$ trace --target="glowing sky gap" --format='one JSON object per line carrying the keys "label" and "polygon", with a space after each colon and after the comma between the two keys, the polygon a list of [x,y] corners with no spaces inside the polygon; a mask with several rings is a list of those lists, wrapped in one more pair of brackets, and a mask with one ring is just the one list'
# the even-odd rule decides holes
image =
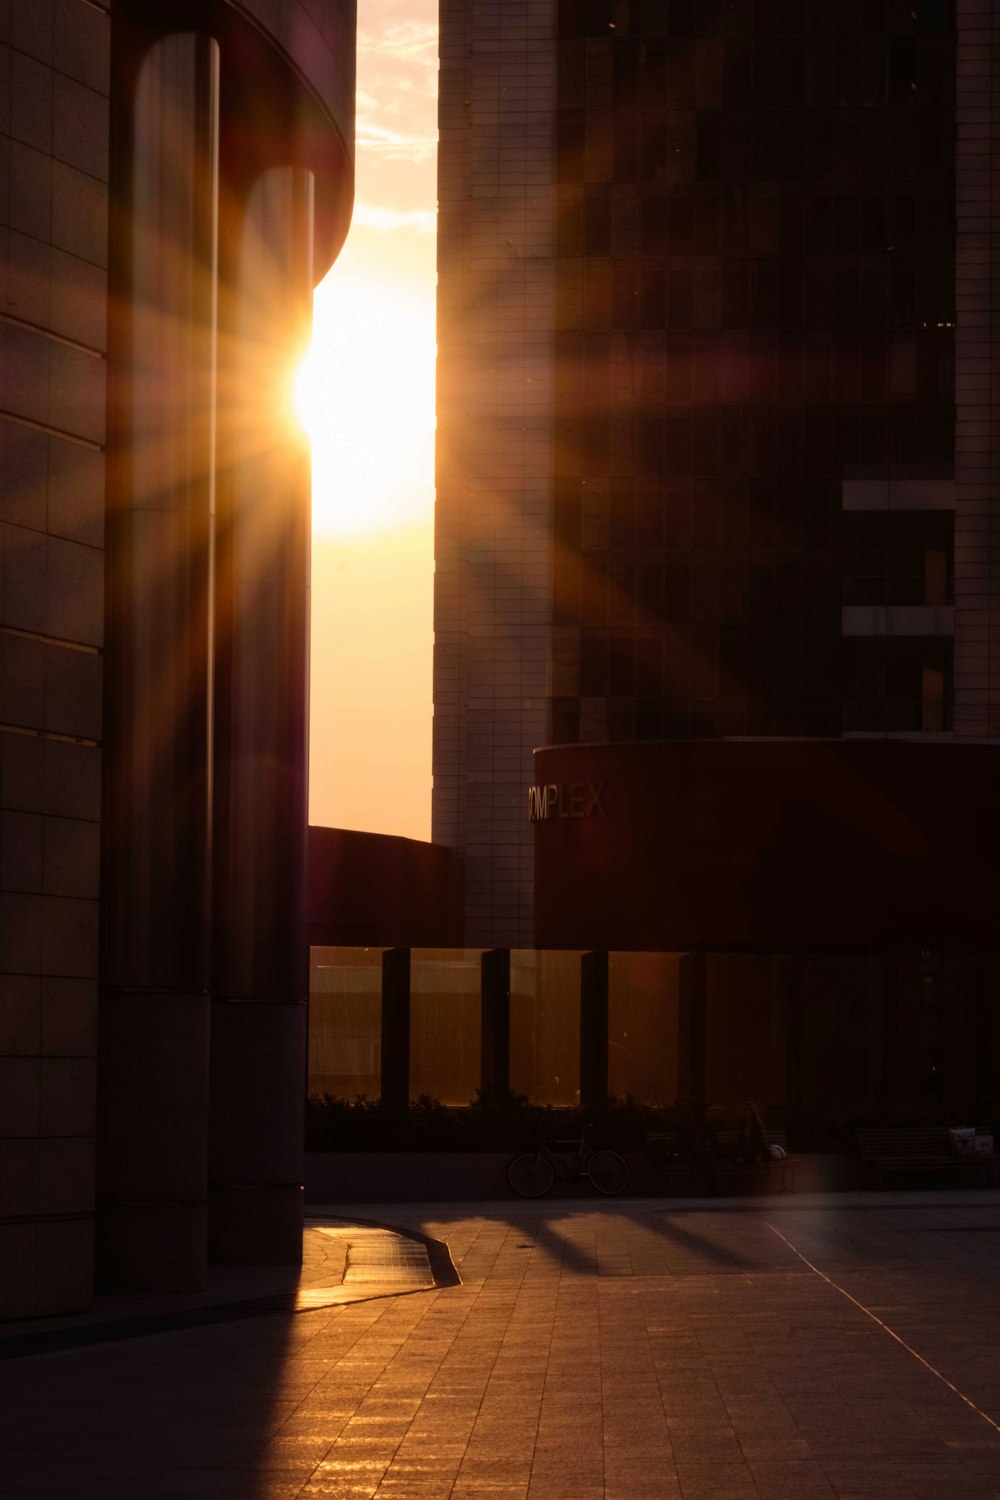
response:
{"label": "glowing sky gap", "polygon": [[310,775],[311,822],[427,839],[430,830],[436,208],[437,0],[359,0],[357,182],[353,227],[339,261],[316,292],[314,339],[295,383],[295,408],[313,443],[313,553]]}

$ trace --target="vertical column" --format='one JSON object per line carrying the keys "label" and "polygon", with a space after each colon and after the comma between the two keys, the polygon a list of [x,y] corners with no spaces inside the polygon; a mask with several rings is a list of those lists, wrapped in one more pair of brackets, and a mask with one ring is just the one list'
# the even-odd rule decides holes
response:
{"label": "vertical column", "polygon": [[533,939],[533,836],[523,808],[535,747],[548,739],[552,451],[553,225],[556,0],[530,0],[514,7],[497,0],[448,0],[441,8],[439,190],[439,327],[434,696],[434,839],[464,849],[466,940],[471,944],[529,944]]}
{"label": "vertical column", "polygon": [[894,954],[889,954],[882,959],[882,995],[881,1004],[882,1026],[882,1077],[881,1102],[890,1106],[900,1103],[903,1067],[900,1052],[901,1031],[899,967],[898,957]]}
{"label": "vertical column", "polygon": [[974,1104],[976,1124],[990,1127],[996,1119],[1000,1105],[1000,1027],[995,1016],[995,999],[1000,972],[996,956],[979,954],[967,959],[973,995],[973,1017],[975,1048]]}
{"label": "vertical column", "polygon": [[99,1018],[98,1271],[104,1281],[123,1288],[183,1289],[201,1285],[205,1271],[209,944],[210,559],[214,461],[218,118],[218,48],[209,37],[181,33],[158,43],[121,83],[130,140],[127,172],[113,186],[121,204],[114,217],[112,379],[108,545],[109,582],[102,867],[102,938]]}
{"label": "vertical column", "polygon": [[391,949],[383,953],[381,1019],[381,1097],[383,1102],[404,1107],[409,1103],[410,1043],[410,951],[406,949]]}
{"label": "vertical column", "polygon": [[301,1258],[302,1121],[304,1104],[308,957],[305,913],[310,496],[308,447],[292,421],[289,385],[309,334],[312,298],[313,174],[290,167],[270,170],[257,180],[246,198],[242,231],[226,275],[222,458],[216,549],[216,657],[214,921],[210,1160],[210,1256],[217,1261],[267,1264],[294,1263]]}
{"label": "vertical column", "polygon": [[481,1078],[480,1088],[483,1098],[502,1098],[510,1091],[510,949],[485,950],[481,957]]}
{"label": "vertical column", "polygon": [[804,1097],[804,1038],[803,1034],[806,979],[809,961],[796,955],[782,954],[774,958],[774,980],[785,1037],[785,1105],[793,1109],[801,1107]]}
{"label": "vertical column", "polygon": [[945,952],[940,955],[936,1007],[939,1071],[938,1085],[941,1100],[953,1119],[976,1121],[978,1107],[978,1071],[976,1058],[978,1037],[978,999],[974,961],[965,954],[952,954]]}
{"label": "vertical column", "polygon": [[1000,253],[1000,11],[993,0],[958,0],[956,212],[956,448],[954,726],[956,736],[1000,736],[1000,451],[1000,350],[997,340]]}
{"label": "vertical column", "polygon": [[698,1106],[706,1102],[706,1071],[707,1049],[706,1020],[707,998],[707,972],[706,955],[702,952],[692,952],[680,955],[679,996],[678,1081],[681,1100]]}
{"label": "vertical column", "polygon": [[[0,1320],[78,1312],[92,1302],[95,1225],[94,1181],[102,682],[104,631],[104,569],[107,256],[110,16],[78,2],[58,7],[3,8],[4,109],[0,121],[0,157],[12,169],[0,210],[0,283],[4,287],[0,325],[0,540],[4,581],[0,596],[0,1212]],[[71,131],[62,124],[71,101]]]}
{"label": "vertical column", "polygon": [[604,1103],[608,1094],[608,1017],[609,963],[607,951],[583,953],[580,962],[580,1101],[584,1108]]}

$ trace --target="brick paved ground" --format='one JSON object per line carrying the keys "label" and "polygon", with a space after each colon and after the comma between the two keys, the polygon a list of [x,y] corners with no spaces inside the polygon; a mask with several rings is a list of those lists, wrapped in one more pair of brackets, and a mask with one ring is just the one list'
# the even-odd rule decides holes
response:
{"label": "brick paved ground", "polygon": [[[1000,1195],[962,1193],[775,1202],[683,1208],[648,1202],[359,1208],[364,1217],[416,1228],[449,1242],[463,1285],[282,1314],[249,1317],[0,1364],[0,1491],[7,1500],[29,1497],[236,1497],[240,1500],[391,1500],[897,1500],[995,1500],[1000,1488]],[[311,1251],[313,1298],[322,1279],[321,1252]]]}

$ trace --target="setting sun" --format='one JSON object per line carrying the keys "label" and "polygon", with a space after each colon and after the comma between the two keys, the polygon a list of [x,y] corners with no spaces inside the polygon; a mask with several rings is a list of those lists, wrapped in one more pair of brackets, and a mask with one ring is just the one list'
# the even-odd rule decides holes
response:
{"label": "setting sun", "polygon": [[310,820],[316,824],[424,839],[430,836],[435,392],[437,0],[366,0],[359,17],[356,201],[351,230],[341,254],[315,295],[313,341],[294,383],[295,412],[312,440],[313,507],[310,747]]}
{"label": "setting sun", "polygon": [[432,499],[427,478],[433,473],[435,329],[432,290],[373,275],[351,265],[350,246],[316,294],[314,339],[295,377],[295,409],[311,440],[313,455],[313,522],[317,536],[359,536],[385,531],[426,519]]}

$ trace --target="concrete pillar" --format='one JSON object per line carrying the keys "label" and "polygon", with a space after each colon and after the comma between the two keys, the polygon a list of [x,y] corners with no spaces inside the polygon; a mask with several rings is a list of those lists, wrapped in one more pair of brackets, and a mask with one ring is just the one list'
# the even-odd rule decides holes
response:
{"label": "concrete pillar", "polygon": [[383,955],[381,1018],[381,1097],[384,1102],[405,1107],[409,1101],[410,1030],[410,949],[389,949]]}
{"label": "concrete pillar", "polygon": [[806,1096],[804,1073],[805,1059],[803,1030],[805,1018],[807,981],[809,972],[809,958],[794,954],[779,954],[774,957],[774,982],[784,1033],[785,1075],[784,1103],[793,1110],[801,1107]]}
{"label": "concrete pillar", "polygon": [[496,949],[484,951],[481,957],[481,1049],[480,1090],[484,1097],[501,1097],[510,1091],[510,949]]}
{"label": "concrete pillar", "polygon": [[310,498],[308,446],[292,420],[289,386],[309,333],[312,298],[313,174],[290,167],[266,171],[247,192],[239,241],[228,249],[223,320],[219,509],[216,542],[215,820],[209,1251],[212,1261],[264,1264],[297,1263],[301,1258],[302,1132],[305,1088],[308,961],[305,912]]}
{"label": "concrete pillar", "polygon": [[608,1092],[608,1000],[609,978],[608,954],[605,950],[581,954],[580,969],[580,1100],[582,1107],[597,1106],[606,1100]]}
{"label": "concrete pillar", "polygon": [[205,1275],[209,940],[210,567],[214,461],[218,120],[218,47],[206,36],[179,33],[155,45],[141,60],[120,62],[125,153],[111,190],[121,205],[114,216],[109,459],[109,569],[99,1030],[98,1275],[103,1283],[126,1289],[197,1289]]}
{"label": "concrete pillar", "polygon": [[891,1107],[901,1102],[903,1074],[903,1059],[901,1055],[899,976],[899,961],[896,954],[885,954],[881,961],[882,1069],[881,1103]]}
{"label": "concrete pillar", "polygon": [[707,986],[706,967],[706,956],[702,951],[681,954],[679,982],[679,1055],[678,1078],[680,1099],[690,1104],[698,1105],[706,1103],[707,1040],[706,1033]]}
{"label": "concrete pillar", "polygon": [[1000,1113],[1000,1025],[995,1014],[997,987],[1000,976],[1000,965],[995,955],[977,954],[967,958],[974,999],[975,1092],[974,1109],[976,1123],[992,1127]]}

